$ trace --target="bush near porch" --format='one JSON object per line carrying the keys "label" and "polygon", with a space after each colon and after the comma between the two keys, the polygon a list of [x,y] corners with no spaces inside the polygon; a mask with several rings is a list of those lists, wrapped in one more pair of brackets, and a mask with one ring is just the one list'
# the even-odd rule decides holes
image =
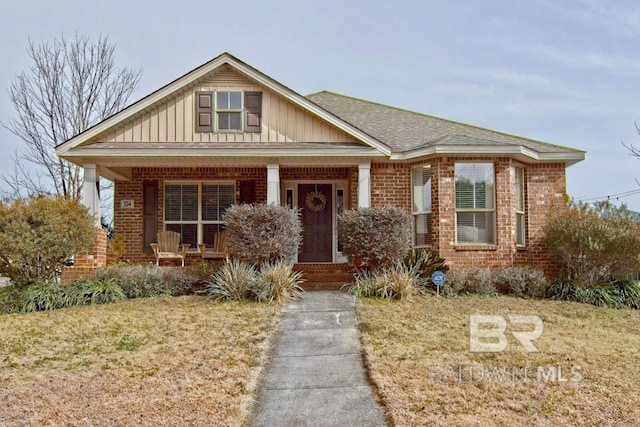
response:
{"label": "bush near porch", "polygon": [[59,279],[61,270],[74,255],[85,253],[92,248],[95,239],[94,220],[89,214],[87,209],[76,200],[67,200],[60,197],[36,197],[26,200],[16,200],[12,202],[0,202],[0,272],[9,277],[14,284],[21,286],[45,282],[54,282]]}
{"label": "bush near porch", "polygon": [[370,270],[374,270],[380,267],[391,265],[405,256],[410,249],[412,239],[411,216],[402,209],[395,207],[360,208],[356,210],[347,210],[338,216],[338,234],[343,254],[349,257],[350,261],[356,268]]}
{"label": "bush near porch", "polygon": [[227,241],[229,252],[231,258],[258,264],[267,261],[283,260],[291,263],[295,260],[302,242],[302,228],[299,209],[273,205],[261,204],[243,204],[239,205],[233,205],[226,210],[222,220],[226,223]]}

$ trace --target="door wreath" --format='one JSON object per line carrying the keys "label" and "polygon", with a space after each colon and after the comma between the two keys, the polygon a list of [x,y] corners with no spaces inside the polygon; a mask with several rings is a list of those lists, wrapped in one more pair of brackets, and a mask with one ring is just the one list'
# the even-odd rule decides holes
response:
{"label": "door wreath", "polygon": [[321,212],[325,209],[326,205],[326,196],[320,191],[315,190],[310,192],[306,195],[305,202],[306,200],[306,206],[310,211],[315,212]]}

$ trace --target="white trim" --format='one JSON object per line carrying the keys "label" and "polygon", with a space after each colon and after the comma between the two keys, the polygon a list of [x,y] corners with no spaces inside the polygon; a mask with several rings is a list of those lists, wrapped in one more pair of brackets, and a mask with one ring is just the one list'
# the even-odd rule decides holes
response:
{"label": "white trim", "polygon": [[454,155],[493,156],[498,155],[521,156],[539,161],[562,162],[573,164],[585,159],[585,152],[573,152],[553,153],[537,152],[524,146],[486,145],[437,145],[431,147],[421,148],[401,153],[395,153],[390,156],[390,160],[409,160],[425,156],[440,155]]}
{"label": "white trim", "polygon": [[358,165],[358,208],[366,208],[371,207],[371,163],[369,162],[367,163],[362,163]]}
{"label": "white trim", "polygon": [[267,164],[267,204],[272,204],[278,206],[280,205],[280,183],[279,164]]}
{"label": "white trim", "polygon": [[[387,157],[374,150],[354,148],[334,148],[320,151],[318,147],[310,148],[283,149],[279,148],[218,148],[212,145],[208,147],[176,148],[169,146],[161,148],[148,149],[142,148],[79,148],[70,153],[60,156],[66,159],[79,158],[138,157],[205,157],[209,156],[222,157],[270,157],[277,156],[290,157],[294,156],[315,157],[332,157],[337,156],[360,157],[368,156]],[[167,143],[167,145],[178,145],[181,143]]]}
{"label": "white trim", "polygon": [[89,211],[89,214],[93,216],[97,225],[99,225],[101,221],[100,214],[100,204],[99,183],[100,177],[98,167],[94,164],[85,164],[83,176],[84,180],[83,187],[83,205],[87,207]]}

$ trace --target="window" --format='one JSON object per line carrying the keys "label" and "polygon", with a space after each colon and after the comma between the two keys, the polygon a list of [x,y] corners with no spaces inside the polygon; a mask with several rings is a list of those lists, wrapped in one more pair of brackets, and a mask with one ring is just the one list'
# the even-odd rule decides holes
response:
{"label": "window", "polygon": [[495,193],[494,166],[490,163],[455,163],[456,229],[456,241],[460,244],[495,244]]}
{"label": "window", "polygon": [[430,165],[412,169],[413,202],[412,211],[413,216],[414,242],[414,246],[429,246],[432,244],[431,227],[431,170]]}
{"label": "window", "polygon": [[525,203],[524,180],[524,169],[521,167],[515,167],[515,176],[516,198],[516,242],[517,246],[525,246],[526,241],[525,238],[526,233],[525,224]]}
{"label": "window", "polygon": [[237,132],[260,133],[262,129],[261,124],[262,92],[222,91],[197,91],[196,96],[196,112],[195,116],[196,126],[196,132]]}
{"label": "window", "polygon": [[217,129],[221,131],[242,131],[242,117],[243,113],[242,106],[242,92],[216,92],[216,111]]}
{"label": "window", "polygon": [[166,183],[164,194],[164,216],[165,230],[179,232],[182,237],[182,243],[190,244],[192,248],[197,248],[197,243],[213,244],[215,233],[224,228],[222,217],[225,210],[235,202],[235,183]]}

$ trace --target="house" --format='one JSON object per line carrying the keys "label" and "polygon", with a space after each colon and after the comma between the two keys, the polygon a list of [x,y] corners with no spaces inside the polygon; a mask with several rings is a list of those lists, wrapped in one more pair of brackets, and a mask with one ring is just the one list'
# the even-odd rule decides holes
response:
{"label": "house", "polygon": [[[565,168],[584,159],[583,151],[520,137],[329,92],[302,96],[226,52],[177,79],[57,147],[58,156],[85,168],[84,202],[95,215],[99,212],[99,176],[114,181],[114,231],[124,238],[125,258],[138,263],[154,259],[150,246],[158,230],[178,231],[195,252],[189,259],[198,260],[198,243],[213,244],[214,234],[224,228],[222,213],[233,203],[263,202],[300,207],[305,232],[298,263],[303,266],[342,264],[348,260],[341,254],[337,236],[337,214],[348,208],[395,205],[414,215],[414,246],[436,250],[454,266],[502,267],[526,264],[552,271],[555,267],[544,247],[542,229],[547,213],[555,203],[565,203]],[[94,254],[93,266],[105,263],[101,250]]]}

